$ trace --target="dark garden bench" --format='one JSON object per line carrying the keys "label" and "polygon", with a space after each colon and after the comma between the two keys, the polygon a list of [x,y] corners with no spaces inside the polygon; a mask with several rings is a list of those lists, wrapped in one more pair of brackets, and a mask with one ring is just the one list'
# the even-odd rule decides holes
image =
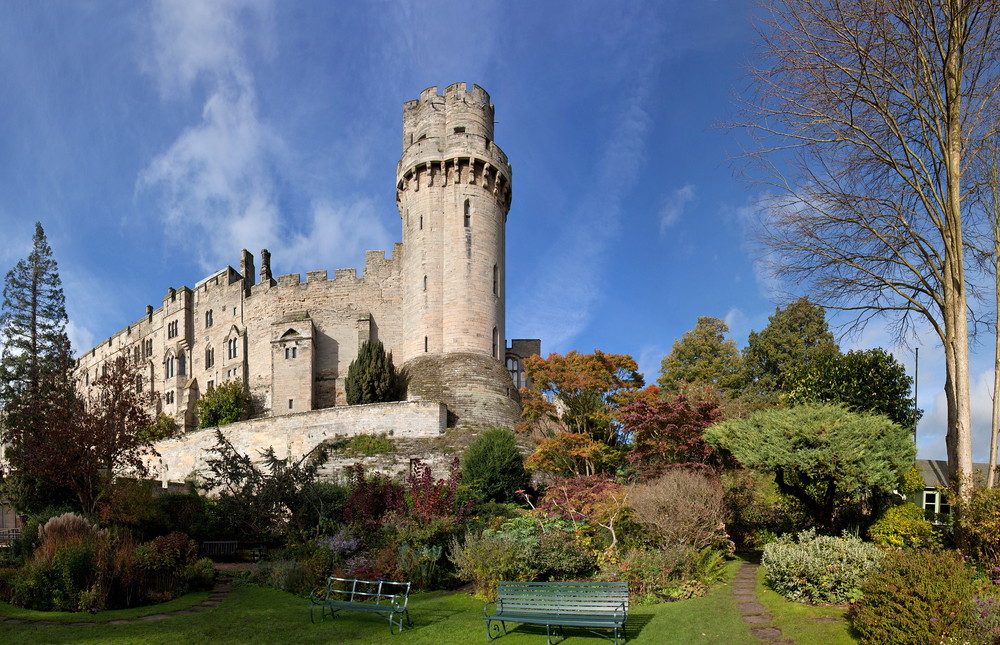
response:
{"label": "dark garden bench", "polygon": [[238,542],[234,540],[232,541],[205,541],[201,543],[202,552],[202,556],[211,558],[218,557],[236,557]]}
{"label": "dark garden bench", "polygon": [[[390,634],[397,634],[401,632],[404,624],[402,616],[406,616],[406,626],[412,627],[407,608],[410,582],[373,581],[330,577],[325,588],[321,587],[314,588],[311,593],[310,619],[313,623],[313,608],[321,606],[321,623],[327,614],[337,618],[339,610],[348,610],[374,613],[388,618],[390,626]],[[398,629],[393,633],[393,627]]]}
{"label": "dark garden bench", "polygon": [[613,631],[613,639],[616,645],[626,640],[625,625],[628,611],[629,595],[627,582],[498,582],[498,596],[493,612],[489,611],[490,602],[484,609],[484,618],[487,622],[487,641],[500,636],[501,625],[506,635],[506,621],[545,625],[549,644],[553,645],[553,634],[557,643],[564,638],[563,627],[579,627],[611,640],[605,632]]}

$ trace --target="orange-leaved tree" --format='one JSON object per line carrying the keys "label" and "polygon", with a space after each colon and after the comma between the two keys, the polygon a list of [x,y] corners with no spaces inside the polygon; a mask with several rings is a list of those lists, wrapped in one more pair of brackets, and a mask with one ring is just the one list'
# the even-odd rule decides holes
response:
{"label": "orange-leaved tree", "polygon": [[519,431],[538,433],[539,450],[527,460],[526,467],[564,474],[589,474],[614,470],[621,460],[626,441],[619,418],[621,409],[631,401],[642,396],[643,378],[638,372],[636,361],[626,354],[608,354],[595,349],[594,353],[585,355],[571,350],[564,356],[552,352],[546,360],[536,355],[525,360],[525,369],[532,388],[522,388],[523,413]]}

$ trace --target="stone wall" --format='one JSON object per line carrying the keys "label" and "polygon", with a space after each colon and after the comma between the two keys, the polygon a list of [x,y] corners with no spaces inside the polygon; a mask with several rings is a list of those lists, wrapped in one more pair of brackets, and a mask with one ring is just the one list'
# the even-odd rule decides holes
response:
{"label": "stone wall", "polygon": [[[446,429],[446,406],[436,401],[413,401],[342,407],[250,420],[220,427],[222,432],[237,451],[259,461],[259,452],[271,446],[279,457],[301,457],[323,442],[361,434],[392,433],[393,438],[401,441],[418,440],[430,442],[441,437]],[[162,481],[183,481],[205,473],[205,460],[214,454],[208,451],[216,445],[216,428],[209,428],[188,433],[180,438],[158,442],[155,447],[160,456],[148,459],[152,476]]]}

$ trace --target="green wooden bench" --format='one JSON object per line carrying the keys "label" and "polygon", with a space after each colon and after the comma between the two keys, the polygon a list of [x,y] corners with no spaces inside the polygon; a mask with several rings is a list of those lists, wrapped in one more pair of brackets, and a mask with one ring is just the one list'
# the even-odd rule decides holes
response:
{"label": "green wooden bench", "polygon": [[[406,618],[406,626],[412,627],[407,608],[410,582],[373,581],[330,577],[325,587],[314,588],[311,593],[310,619],[313,623],[313,609],[317,606],[321,607],[321,623],[326,615],[337,618],[339,610],[348,610],[374,613],[388,618],[390,626],[390,634],[397,634],[402,631],[404,614]],[[395,626],[397,631],[392,631]]]}
{"label": "green wooden bench", "polygon": [[[564,638],[563,627],[583,628],[605,638],[612,639],[606,632],[613,631],[613,638],[616,645],[627,640],[625,630],[629,601],[628,582],[498,582],[498,597],[496,603],[488,603],[484,609],[484,618],[487,622],[487,641],[500,636],[501,627],[506,635],[506,622],[514,622],[546,625],[548,644],[553,645],[552,636],[556,635],[556,644]],[[494,604],[494,611],[489,611],[489,604]]]}

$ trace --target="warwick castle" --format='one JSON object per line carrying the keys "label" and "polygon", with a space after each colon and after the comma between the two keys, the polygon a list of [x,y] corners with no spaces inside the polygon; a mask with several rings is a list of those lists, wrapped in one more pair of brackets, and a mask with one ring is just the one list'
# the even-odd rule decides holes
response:
{"label": "warwick castle", "polygon": [[[229,439],[244,453],[271,445],[301,456],[323,440],[365,432],[429,438],[442,435],[449,426],[477,429],[492,425],[514,426],[521,410],[518,388],[525,384],[520,361],[540,351],[539,340],[514,340],[508,347],[505,335],[505,226],[512,199],[510,162],[493,140],[494,108],[486,91],[459,82],[446,88],[442,97],[434,86],[404,104],[402,155],[396,168],[396,200],[402,224],[402,238],[388,259],[384,251],[367,251],[361,278],[354,268],[336,270],[331,280],[326,270],[273,277],[269,251],[261,250],[259,275],[253,254],[242,250],[239,271],[227,266],[191,287],[169,288],[160,308],[146,307],[146,315],[79,357],[77,375],[83,392],[99,374],[105,362],[124,350],[142,365],[138,387],[151,387],[161,395],[155,411],[173,417],[187,432],[196,428],[195,401],[215,385],[233,379],[244,382],[253,401],[251,420],[224,427]],[[365,340],[381,341],[405,376],[405,402],[346,408],[345,379],[349,367]],[[199,452],[215,444],[210,432],[191,432],[179,439],[159,443],[159,477],[182,478],[203,465]]]}

